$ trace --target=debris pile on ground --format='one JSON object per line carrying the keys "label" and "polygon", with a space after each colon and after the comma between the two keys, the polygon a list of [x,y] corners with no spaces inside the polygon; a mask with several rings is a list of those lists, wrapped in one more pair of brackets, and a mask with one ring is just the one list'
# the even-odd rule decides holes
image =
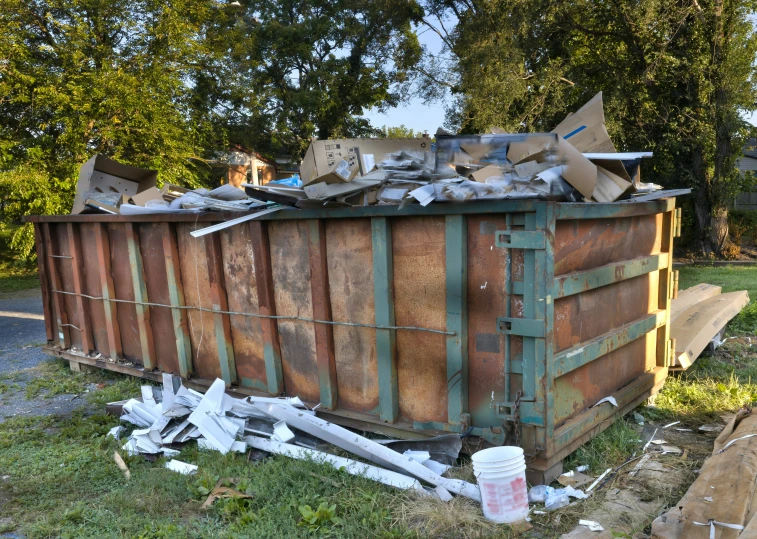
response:
{"label": "debris pile on ground", "polygon": [[[445,501],[452,499],[451,492],[480,502],[479,487],[468,482],[441,476],[456,460],[462,445],[459,436],[443,436],[419,441],[371,440],[321,419],[298,398],[251,397],[236,399],[226,394],[224,381],[217,379],[204,394],[182,386],[180,377],[163,373],[163,387],[143,386],[141,399],[131,399],[120,404],[120,419],[137,427],[125,441],[123,448],[128,454],[173,457],[179,454],[182,444],[195,440],[200,448],[216,450],[224,454],[230,451],[246,452],[248,448],[298,459],[312,459],[356,475],[360,475],[399,489],[412,490],[424,495],[433,495]],[[356,455],[372,464],[334,455],[320,450],[330,444]],[[179,473],[192,474],[198,467],[172,459],[166,467]],[[116,427],[108,434],[119,440],[124,427]],[[109,410],[118,410],[116,403],[110,403]],[[441,456],[442,462],[432,459],[432,454]]]}
{"label": "debris pile on ground", "polygon": [[675,341],[675,361],[674,370],[684,370],[690,367],[699,356],[709,345],[714,349],[724,342],[722,334],[726,326],[750,301],[746,290],[721,294],[721,287],[703,283],[679,292],[677,298],[671,301],[671,324],[670,335]]}
{"label": "debris pile on ground", "polygon": [[757,410],[741,409],[731,420],[715,440],[712,455],[705,461],[697,478],[680,501],[664,514],[655,519],[652,525],[651,539],[687,539],[723,537],[757,537],[757,522],[754,518],[755,491],[754,486],[757,480]]}

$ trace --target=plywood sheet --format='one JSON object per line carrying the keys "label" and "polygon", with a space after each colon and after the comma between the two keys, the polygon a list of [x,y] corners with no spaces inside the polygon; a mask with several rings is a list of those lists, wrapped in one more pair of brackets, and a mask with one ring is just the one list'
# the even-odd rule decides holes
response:
{"label": "plywood sheet", "polygon": [[721,286],[712,285],[704,283],[699,284],[679,292],[677,298],[671,300],[671,314],[670,319],[671,323],[677,319],[685,311],[692,306],[711,297],[721,294],[722,290]]}
{"label": "plywood sheet", "polygon": [[715,296],[695,304],[681,314],[671,326],[670,337],[676,339],[676,355],[677,366],[686,369],[697,359],[710,341],[732,318],[736,316],[749,301],[748,293],[744,290]]}

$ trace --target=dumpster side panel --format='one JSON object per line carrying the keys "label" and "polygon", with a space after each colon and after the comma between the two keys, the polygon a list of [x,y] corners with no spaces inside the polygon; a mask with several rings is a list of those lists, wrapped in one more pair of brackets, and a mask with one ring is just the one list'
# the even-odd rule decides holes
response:
{"label": "dumpster side panel", "polygon": [[[135,299],[126,238],[125,225],[121,224],[109,224],[107,229],[110,246],[111,267],[113,278],[116,298],[132,301]],[[117,307],[117,317],[120,330],[124,357],[129,360],[142,364],[140,337],[137,319],[136,307],[132,304],[118,302]]]}
{"label": "dumpster side panel", "polygon": [[[66,258],[55,258],[57,265],[61,280],[62,287],[65,292],[75,292],[73,284],[73,269],[69,241],[68,231],[66,225],[59,225],[52,228],[53,239],[54,243],[55,255]],[[60,294],[68,320],[68,323],[76,327],[69,327],[71,340],[72,344],[75,348],[82,349],[82,335],[80,329],[83,328],[82,317],[86,313],[80,313],[78,309],[75,296],[68,294]]]}
{"label": "dumpster side panel", "polygon": [[587,270],[608,264],[637,258],[660,252],[662,237],[662,213],[624,218],[557,221],[555,230],[554,251],[556,276],[577,271]]}
{"label": "dumpster side panel", "polygon": [[[95,249],[96,243],[95,228],[102,225],[90,223],[82,223],[77,225],[81,236],[82,254],[82,263],[84,267],[84,293],[91,296],[102,297],[102,286],[100,278],[98,259]],[[85,298],[85,303],[89,309],[94,341],[96,350],[102,351],[104,355],[108,355],[109,345],[103,301]]]}
{"label": "dumpster side panel", "polygon": [[[298,220],[270,222],[268,231],[270,243],[277,315],[310,318],[314,317],[311,290],[307,222]],[[278,320],[278,326],[281,344],[282,366],[286,395],[298,396],[311,403],[320,402],[320,392],[316,353],[314,323],[295,320]]]}
{"label": "dumpster side panel", "polygon": [[[221,230],[220,234],[223,254],[223,267],[229,310],[236,312],[258,313],[259,309],[254,255],[250,227],[246,224]],[[234,354],[237,373],[241,385],[267,391],[261,318],[236,315],[230,315],[231,333],[234,345]]]}
{"label": "dumpster side panel", "polygon": [[[412,217],[398,218],[392,221],[395,304],[396,325],[446,330],[445,221],[443,217]],[[447,421],[447,395],[446,340],[444,335],[418,331],[398,330],[396,335],[400,417],[413,421]]]}
{"label": "dumpster side panel", "polygon": [[[374,286],[373,279],[371,222],[367,219],[326,220],[326,232],[329,285],[331,308],[333,320],[365,324],[375,324]],[[368,328],[335,325],[333,330],[339,401],[339,408],[359,412],[374,412],[379,405],[378,370],[376,347],[376,330]]]}
{"label": "dumpster side panel", "polygon": [[503,421],[496,417],[494,403],[505,401],[505,335],[497,332],[497,316],[505,316],[505,306],[508,299],[505,280],[507,259],[507,250],[495,246],[495,230],[505,230],[506,220],[504,215],[493,216],[469,216],[468,221],[468,301],[469,407],[471,415],[471,424],[479,426],[499,425]]}
{"label": "dumpster side panel", "polygon": [[[163,231],[159,223],[144,223],[139,226],[139,233],[140,243],[147,295],[149,302],[167,305],[171,304],[169,292],[163,243]],[[170,308],[151,306],[150,311],[150,322],[154,336],[155,358],[159,371],[179,374],[179,369],[178,357],[174,335],[173,317]]]}
{"label": "dumpster side panel", "polygon": [[[203,238],[194,238],[189,234],[191,230],[203,227],[190,224],[178,224],[177,229],[178,245],[184,296],[186,305],[197,306],[207,309],[212,309],[212,301],[209,294],[210,286],[208,274],[208,260]],[[193,370],[200,378],[212,380],[221,377],[221,373],[215,327],[214,314],[193,309],[188,309],[188,326],[192,350]]]}

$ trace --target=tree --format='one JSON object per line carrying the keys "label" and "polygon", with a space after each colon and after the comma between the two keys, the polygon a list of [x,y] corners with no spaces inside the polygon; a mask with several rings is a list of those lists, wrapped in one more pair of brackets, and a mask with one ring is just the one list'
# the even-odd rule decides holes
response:
{"label": "tree", "polygon": [[379,135],[383,138],[399,139],[408,138],[421,138],[424,134],[414,132],[414,130],[407,127],[403,124],[398,127],[391,127],[383,126]]}
{"label": "tree", "polygon": [[265,0],[243,0],[244,7],[237,13],[238,27],[243,28],[244,52],[235,61],[248,86],[238,95],[251,97],[247,104],[237,100],[239,115],[229,126],[234,140],[268,154],[283,152],[299,158],[304,153],[312,137],[329,138],[375,136],[380,133],[361,117],[365,109],[376,107],[380,110],[399,104],[405,96],[409,81],[408,70],[418,62],[421,49],[411,23],[421,20],[422,11],[415,0]]}
{"label": "tree", "polygon": [[655,159],[644,167],[644,178],[668,186],[692,186],[699,244],[704,253],[719,253],[727,237],[727,207],[747,181],[733,166],[749,129],[740,114],[755,109],[757,101],[753,64],[757,55],[757,40],[749,16],[757,7],[754,0],[580,0],[575,2],[475,0],[430,2],[438,13],[453,13],[459,19],[455,31],[448,34],[449,48],[457,59],[455,70],[443,80],[458,97],[457,106],[448,120],[464,131],[481,131],[495,124],[514,131],[550,129],[598,91],[603,91],[609,131],[618,149],[655,151]]}

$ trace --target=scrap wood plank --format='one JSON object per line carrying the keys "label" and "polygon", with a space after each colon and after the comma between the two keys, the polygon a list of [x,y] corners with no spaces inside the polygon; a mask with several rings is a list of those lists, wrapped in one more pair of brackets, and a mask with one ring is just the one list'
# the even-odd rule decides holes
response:
{"label": "scrap wood plank", "polygon": [[676,355],[677,366],[684,369],[688,368],[698,357],[710,341],[732,318],[736,316],[749,301],[747,290],[717,295],[695,304],[682,313],[671,325],[671,337],[676,339]]}
{"label": "scrap wood plank", "polygon": [[685,311],[694,305],[722,293],[722,287],[705,283],[701,283],[692,287],[679,291],[677,299],[671,300],[671,314],[670,321],[672,323]]}

